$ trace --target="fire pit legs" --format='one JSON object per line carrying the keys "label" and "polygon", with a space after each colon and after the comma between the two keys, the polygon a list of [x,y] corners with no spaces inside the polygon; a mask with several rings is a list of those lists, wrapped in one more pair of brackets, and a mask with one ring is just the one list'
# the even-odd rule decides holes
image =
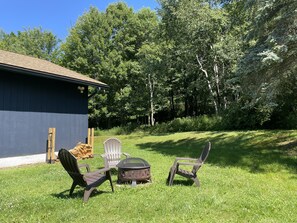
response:
{"label": "fire pit legs", "polygon": [[131,187],[136,187],[137,183],[136,180],[132,180]]}

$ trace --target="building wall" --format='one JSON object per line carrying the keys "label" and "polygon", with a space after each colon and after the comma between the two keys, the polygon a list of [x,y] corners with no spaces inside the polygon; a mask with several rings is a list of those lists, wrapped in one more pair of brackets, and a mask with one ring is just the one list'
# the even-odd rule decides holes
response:
{"label": "building wall", "polygon": [[0,70],[0,158],[7,157],[45,153],[46,151],[48,128],[52,127],[56,127],[56,152],[61,148],[72,148],[79,142],[85,142],[87,136],[88,120],[88,98],[86,85],[83,93],[79,92],[77,84],[32,76],[25,74],[14,73]]}

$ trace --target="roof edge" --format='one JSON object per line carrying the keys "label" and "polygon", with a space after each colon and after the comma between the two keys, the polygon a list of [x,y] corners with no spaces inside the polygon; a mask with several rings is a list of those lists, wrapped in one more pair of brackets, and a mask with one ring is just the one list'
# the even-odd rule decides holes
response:
{"label": "roof edge", "polygon": [[20,67],[6,64],[0,63],[0,69],[3,68],[6,70],[20,73],[24,73],[32,76],[36,76],[44,78],[54,79],[56,80],[60,80],[73,83],[82,84],[95,87],[105,88],[109,88],[109,86],[103,82],[97,83],[85,80],[80,80],[80,79],[63,76],[47,72],[39,71],[31,69],[25,68]]}

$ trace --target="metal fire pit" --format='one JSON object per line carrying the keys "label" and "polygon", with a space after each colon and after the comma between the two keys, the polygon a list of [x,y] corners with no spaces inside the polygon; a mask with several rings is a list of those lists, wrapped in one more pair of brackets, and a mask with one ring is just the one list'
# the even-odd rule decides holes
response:
{"label": "metal fire pit", "polygon": [[122,160],[117,164],[118,170],[118,183],[127,182],[132,182],[132,186],[135,186],[137,182],[147,182],[151,180],[150,169],[150,164],[146,161],[144,159],[138,158],[128,158],[123,160]]}

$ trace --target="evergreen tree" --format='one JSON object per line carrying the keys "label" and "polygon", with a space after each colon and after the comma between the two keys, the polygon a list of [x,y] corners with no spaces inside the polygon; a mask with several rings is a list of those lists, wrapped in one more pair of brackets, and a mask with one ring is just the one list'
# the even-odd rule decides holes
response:
{"label": "evergreen tree", "polygon": [[[241,80],[242,94],[242,102],[245,110],[250,114],[250,118],[256,120],[255,125],[263,125],[266,123],[272,126],[276,127],[276,122],[281,123],[280,117],[284,122],[286,117],[296,117],[296,105],[291,100],[287,100],[295,93],[296,75],[297,41],[296,26],[297,28],[297,2],[293,0],[265,1],[258,1],[250,0],[247,5],[254,15],[247,38],[249,47],[241,61],[238,71],[238,74]],[[293,120],[297,125],[297,117]]]}

